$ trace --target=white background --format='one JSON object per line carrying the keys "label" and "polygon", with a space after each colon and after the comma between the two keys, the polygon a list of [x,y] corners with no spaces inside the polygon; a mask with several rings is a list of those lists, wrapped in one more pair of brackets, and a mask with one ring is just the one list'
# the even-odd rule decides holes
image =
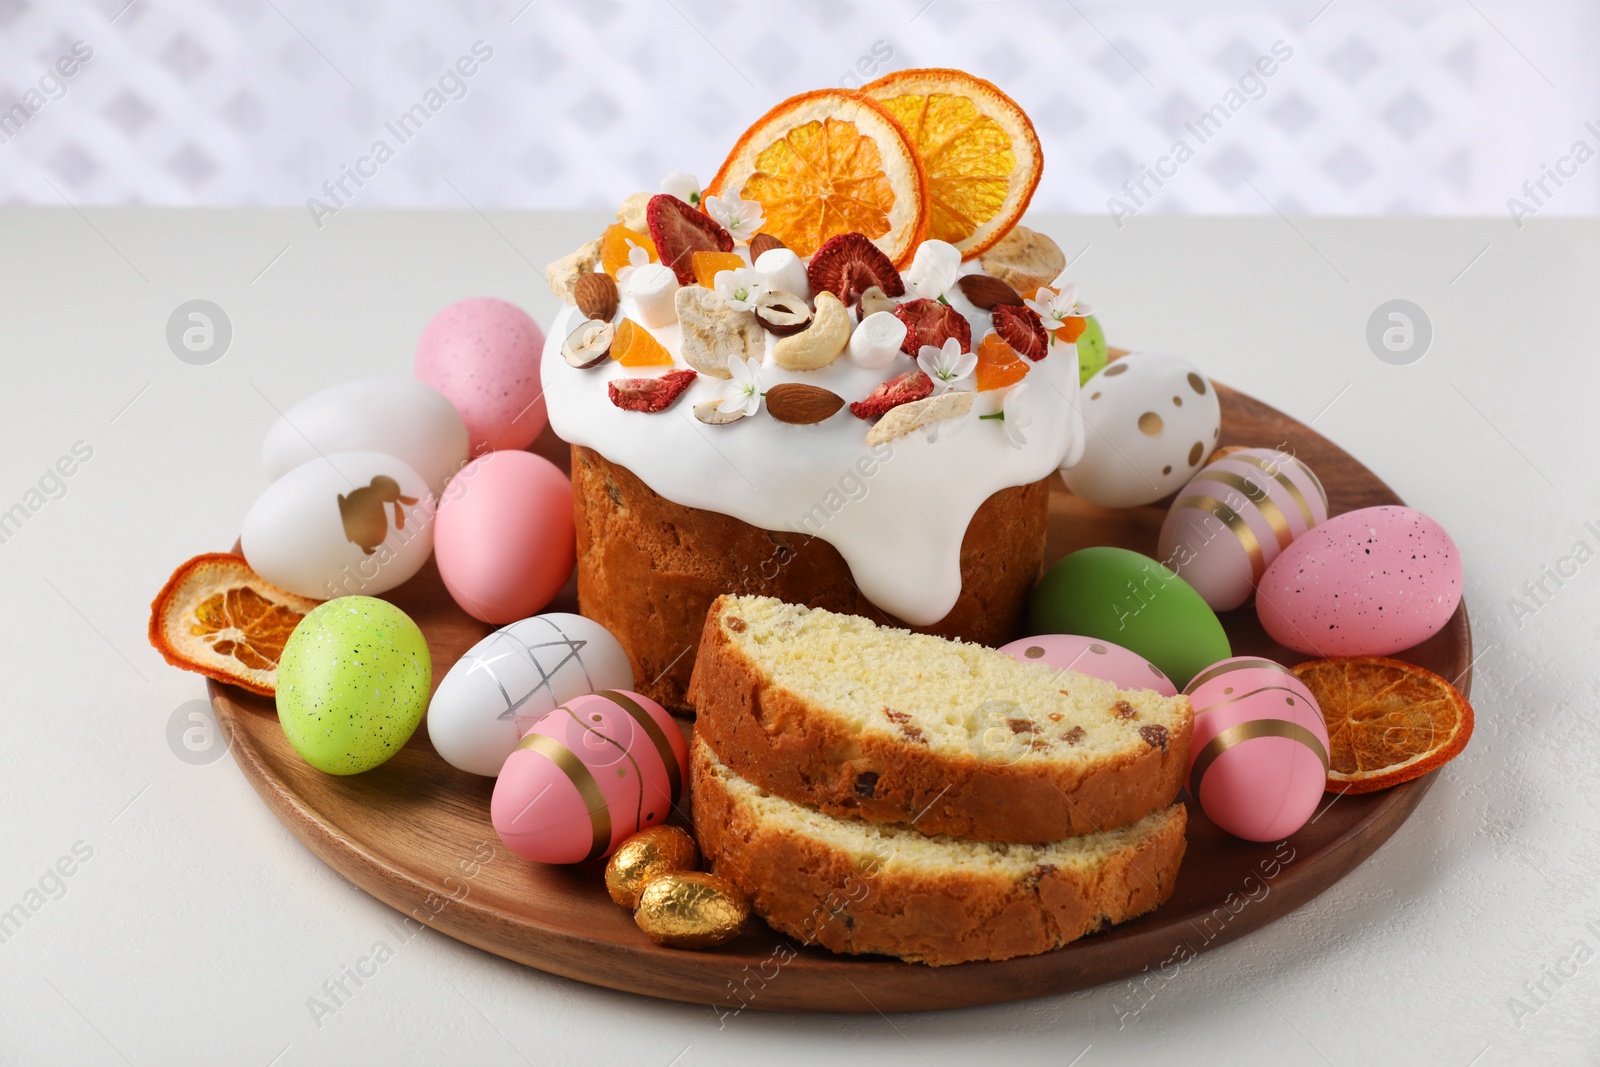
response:
{"label": "white background", "polygon": [[[46,205],[0,208],[0,508],[18,501],[79,440],[94,454],[0,551],[1,911],[19,900],[79,840],[94,854],[0,951],[0,1063],[972,1063],[1487,1064],[1600,1062],[1600,856],[1593,694],[1600,685],[1599,562],[1587,564],[1528,619],[1509,602],[1600,521],[1591,431],[1600,383],[1591,309],[1600,286],[1600,223],[1552,217],[1595,207],[1588,173],[1520,230],[1502,202],[1582,129],[1591,8],[1424,5],[1387,11],[1338,0],[1307,27],[1316,5],[1229,5],[1189,21],[1165,6],[934,2],[933,7],[816,5],[785,21],[777,5],[595,5],[587,18],[537,2],[514,23],[499,5],[407,17],[357,5],[179,5],[140,0],[127,10],[0,0],[0,78],[19,92],[70,40],[95,38],[95,59],[0,152],[0,195]],[[1072,106],[1083,120],[1047,131],[1047,202],[1083,213],[1038,220],[1066,249],[1114,344],[1172,351],[1325,432],[1452,531],[1464,554],[1475,638],[1478,733],[1405,827],[1367,863],[1289,918],[1196,960],[1121,1028],[1122,986],[980,1010],[899,1016],[715,1016],[709,1008],[653,1002],[554,979],[428,933],[409,943],[320,1028],[306,1000],[389,932],[390,912],[321,865],[269,814],[228,758],[194,767],[173,754],[167,724],[204,686],[164,664],[144,640],[149,599],[181,559],[230,544],[261,482],[258,442],[278,410],[326,384],[366,373],[405,373],[424,322],[442,305],[468,295],[501,295],[550,320],[542,265],[592,235],[605,216],[495,209],[605,202],[679,165],[708,174],[739,127],[780,93],[828,80],[882,38],[907,62],[959,63],[1000,78],[1016,62],[1017,92],[1045,125]],[[1252,50],[1293,34],[1297,56],[1212,148],[1250,153],[1260,195],[1329,214],[1391,208],[1484,214],[1478,220],[1284,218],[1195,161],[1150,210],[1117,229],[1104,212],[1108,152],[1146,160],[1167,138],[1148,116],[1174,91],[1205,107],[1229,84],[1217,57],[1237,38]],[[493,30],[496,52],[465,100],[449,105],[354,205],[430,205],[436,212],[343,211],[317,229],[302,201],[456,55]],[[164,340],[168,315],[194,297],[218,302],[235,330],[226,356],[205,368],[179,363]],[[1380,363],[1364,341],[1371,311],[1393,297],[1416,301],[1433,322],[1433,346],[1409,367]],[[1414,84],[1440,116],[1410,149],[1374,115]],[[1367,152],[1374,176],[1351,193],[1327,176],[1325,159],[1346,142]],[[1348,87],[1324,60],[1351,38],[1367,42],[1378,63]],[[1266,109],[1297,92],[1315,112],[1315,134],[1276,132]],[[94,206],[128,201],[286,204],[278,210],[179,211]],[[192,189],[169,166],[186,142],[212,160],[212,175]],[[138,93],[155,116],[128,134],[106,112],[123,93]],[[187,81],[163,57],[182,33],[210,57]],[[228,124],[228,104],[247,89],[262,105],[255,134]],[[1437,177],[1437,164],[1466,147],[1473,162],[1464,192]],[[1543,976],[1582,939],[1593,955],[1559,986]],[[1456,32],[1472,42],[1474,82],[1450,83]],[[1093,25],[1124,46],[1157,88],[1126,74]],[[62,169],[68,144],[93,161],[76,185]],[[1252,213],[1240,219],[1166,217],[1180,203],[1192,211]],[[760,61],[760,40],[787,42],[793,59]],[[594,98],[616,108],[609,133],[597,126]]]}

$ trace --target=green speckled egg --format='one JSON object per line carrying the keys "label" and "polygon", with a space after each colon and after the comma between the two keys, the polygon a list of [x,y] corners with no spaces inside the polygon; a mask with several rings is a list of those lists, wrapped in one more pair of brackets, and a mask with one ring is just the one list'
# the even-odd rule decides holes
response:
{"label": "green speckled egg", "polygon": [[1229,641],[1218,618],[1193,587],[1158,561],[1128,549],[1105,546],[1082,549],[1065,556],[1047,572],[1033,592],[1029,613],[1030,634],[1070,634],[1106,640],[1130,649],[1158,667],[1180,690],[1200,670],[1232,655]]}
{"label": "green speckled egg", "polygon": [[1106,366],[1108,359],[1107,345],[1102,327],[1094,316],[1086,316],[1084,329],[1076,341],[1076,345],[1080,366],[1080,385],[1084,384],[1096,373]]}
{"label": "green speckled egg", "polygon": [[422,632],[406,614],[386,601],[364,596],[349,596],[328,601],[306,614],[286,643],[278,668],[276,703],[281,725],[293,748],[311,765],[330,774],[354,774],[379,766],[399,751],[422,720],[430,691],[432,661]]}

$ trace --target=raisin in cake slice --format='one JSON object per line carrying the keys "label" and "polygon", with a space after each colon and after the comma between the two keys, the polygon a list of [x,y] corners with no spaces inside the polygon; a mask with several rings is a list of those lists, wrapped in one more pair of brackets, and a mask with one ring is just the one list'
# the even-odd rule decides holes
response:
{"label": "raisin in cake slice", "polygon": [[716,873],[733,881],[751,896],[754,910],[779,932],[841,953],[881,953],[932,965],[1004,959],[1043,952],[1154,909],[1172,895],[1185,849],[1186,811],[1181,803],[1162,808],[1127,826],[1046,844],[1001,844],[925,835],[906,828],[830,817],[768,793],[733,772],[703,741],[695,741],[691,761],[693,815],[701,847]]}
{"label": "raisin in cake slice", "polygon": [[832,815],[909,825],[924,833],[1018,843],[1054,841],[1133,823],[1172,804],[1181,785],[1193,722],[1188,700],[1147,691],[1118,691],[1111,683],[1036,663],[1021,663],[991,648],[876,625],[867,619],[798,606],[765,597],[723,595],[708,612],[690,687],[698,734],[733,771],[773,794]]}

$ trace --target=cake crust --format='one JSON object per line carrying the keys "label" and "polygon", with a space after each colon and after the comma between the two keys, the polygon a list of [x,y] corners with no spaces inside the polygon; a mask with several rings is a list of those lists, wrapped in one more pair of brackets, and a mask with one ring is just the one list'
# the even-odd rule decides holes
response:
{"label": "cake crust", "polygon": [[850,722],[778,685],[732,641],[722,619],[733,598],[720,598],[707,614],[689,695],[697,707],[696,734],[732,769],[761,788],[827,814],[911,825],[920,831],[990,841],[1025,843],[1053,841],[1130,824],[1172,803],[1182,785],[1194,716],[1188,707],[1168,729],[1165,746],[1144,745],[1085,764],[1025,759],[1001,765],[986,763],[970,752],[955,756],[887,734],[855,730]]}
{"label": "cake crust", "polygon": [[[720,513],[678,505],[658,495],[626,468],[585,447],[573,446],[571,464],[578,553],[577,588],[580,612],[614,633],[632,660],[637,690],[678,713],[693,714],[687,691],[708,608],[723,593],[757,594],[862,617],[887,625],[906,626],[874,605],[856,588],[845,560],[830,543],[805,533],[765,530]],[[920,631],[995,646],[1013,639],[1030,593],[1043,570],[1050,488],[1047,479],[994,492],[975,512],[961,544],[961,597],[944,619]]]}
{"label": "cake crust", "polygon": [[751,895],[754,910],[782,934],[841,953],[881,953],[936,966],[1037,954],[1152,910],[1172,896],[1185,847],[1186,810],[1179,803],[1113,836],[1120,843],[1093,862],[1074,865],[1037,864],[1023,874],[973,863],[894,863],[894,843],[866,832],[857,851],[760,814],[729,784],[709,747],[697,740],[692,753],[692,806],[699,841],[714,870]]}

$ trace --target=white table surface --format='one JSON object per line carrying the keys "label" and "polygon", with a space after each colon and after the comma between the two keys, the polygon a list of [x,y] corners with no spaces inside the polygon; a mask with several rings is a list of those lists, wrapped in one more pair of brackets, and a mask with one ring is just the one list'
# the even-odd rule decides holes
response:
{"label": "white table surface", "polygon": [[[0,1061],[20,1063],[625,1063],[629,1064],[1006,1063],[1469,1064],[1600,1062],[1600,795],[1593,695],[1600,680],[1600,562],[1587,562],[1531,617],[1516,619],[1507,601],[1582,538],[1600,550],[1595,438],[1600,389],[1594,313],[1600,288],[1600,225],[1582,222],[1225,220],[1138,217],[1118,232],[1105,217],[1040,220],[1078,260],[1074,272],[1118,345],[1169,350],[1325,432],[1451,530],[1464,555],[1475,636],[1477,733],[1405,826],[1357,871],[1291,916],[1184,966],[1137,1015],[1126,985],[984,1009],[894,1016],[737,1015],[590,988],[506,962],[430,931],[401,946],[387,922],[395,914],[321,865],[265,808],[229,758],[191,766],[168,746],[168,719],[205,693],[201,679],[167,667],[144,640],[149,600],[179,561],[228,546],[262,482],[258,444],[275,414],[315,389],[355,375],[408,372],[417,335],[431,314],[455,298],[491,293],[520,303],[545,322],[556,309],[541,268],[598,229],[602,215],[342,212],[318,231],[300,210],[165,211],[0,208],[0,511],[19,501],[80,440],[93,454],[0,550],[0,799],[5,807],[0,909],[40,904],[0,946]],[[1420,303],[1435,327],[1431,350],[1409,367],[1380,363],[1363,339],[1370,311],[1396,296]],[[180,363],[164,340],[168,314],[193,297],[216,301],[234,325],[230,350],[209,367]],[[384,939],[396,952],[332,1015],[315,1019],[307,1000]],[[88,856],[59,884],[45,874],[75,847]]]}

